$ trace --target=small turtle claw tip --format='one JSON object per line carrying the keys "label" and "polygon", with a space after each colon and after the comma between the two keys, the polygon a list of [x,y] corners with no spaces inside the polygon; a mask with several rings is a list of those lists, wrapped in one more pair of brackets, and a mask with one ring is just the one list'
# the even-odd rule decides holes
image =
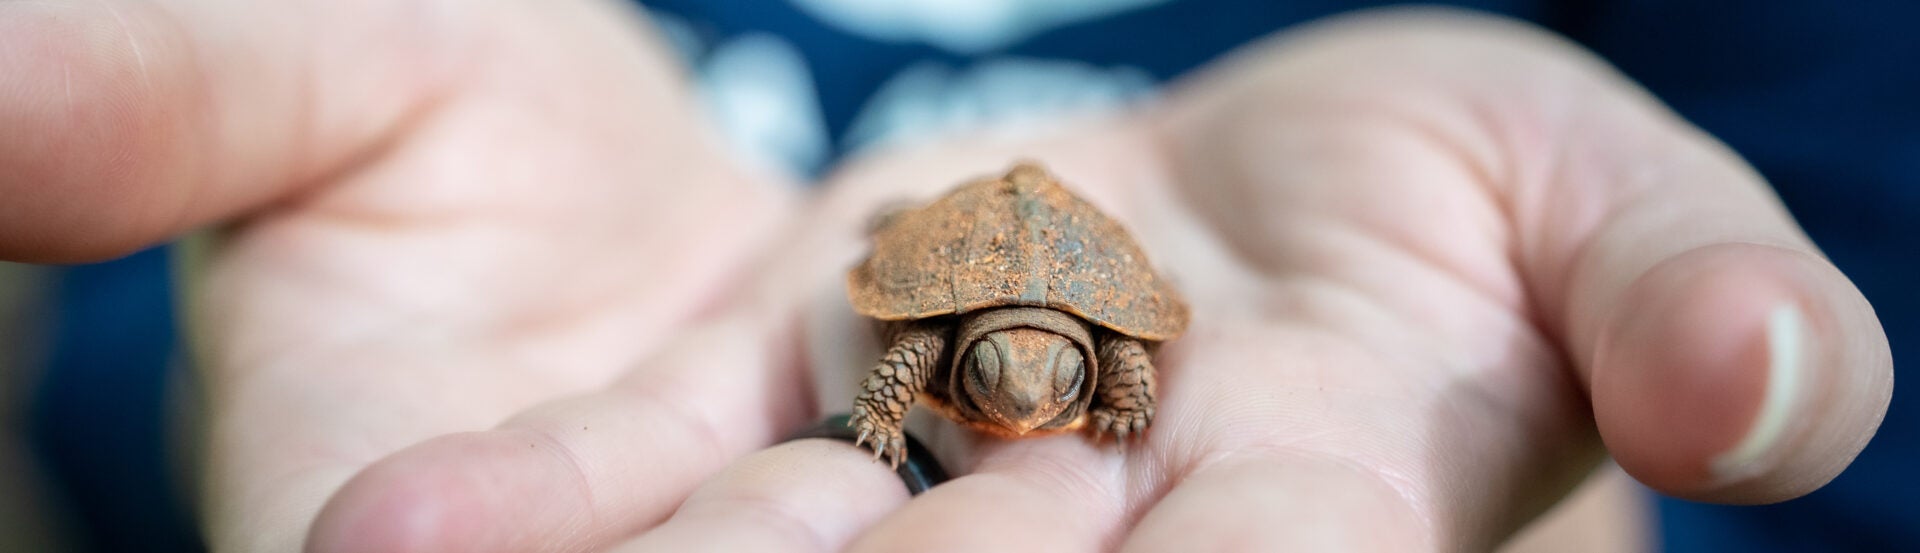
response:
{"label": "small turtle claw tip", "polygon": [[861,446],[869,436],[870,430],[862,429],[856,437],[854,444],[857,447]]}

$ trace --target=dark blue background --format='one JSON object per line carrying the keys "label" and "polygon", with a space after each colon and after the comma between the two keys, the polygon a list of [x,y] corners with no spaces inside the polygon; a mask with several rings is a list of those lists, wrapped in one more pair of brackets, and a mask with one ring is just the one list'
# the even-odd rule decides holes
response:
{"label": "dark blue background", "polygon": [[[1892,341],[1896,361],[1920,348],[1920,295],[1911,290],[1920,263],[1920,99],[1920,2],[1864,2],[1579,0],[1563,2],[1491,1],[1456,4],[1534,21],[1576,39],[1618,66],[1692,121],[1728,143],[1766,175],[1813,238],[1872,300]],[[33,444],[79,512],[80,522],[97,551],[193,551],[203,549],[166,477],[160,408],[161,386],[176,350],[164,257],[151,251],[119,261],[64,271],[53,365],[32,413]],[[1920,481],[1910,473],[1920,454],[1914,394],[1897,392],[1881,432],[1847,473],[1807,498],[1764,507],[1724,507],[1660,500],[1663,544],[1668,551],[1920,551]],[[1215,0],[1173,2],[1056,29],[993,53],[1141,67],[1161,80],[1171,79],[1253,38],[1305,20],[1377,3],[1328,1]],[[832,135],[838,137],[875,88],[904,65],[928,58],[963,67],[973,59],[922,45],[873,42],[823,25],[783,2],[752,0],[664,0],[647,4],[689,21],[697,34],[711,41],[754,30],[781,35],[807,58]]]}

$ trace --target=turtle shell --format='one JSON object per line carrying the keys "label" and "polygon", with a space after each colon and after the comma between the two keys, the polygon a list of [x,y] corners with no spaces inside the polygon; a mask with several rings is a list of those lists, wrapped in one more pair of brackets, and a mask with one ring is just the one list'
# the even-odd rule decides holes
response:
{"label": "turtle shell", "polygon": [[1002,177],[970,181],[928,205],[890,214],[874,226],[871,254],[849,272],[847,287],[855,311],[879,320],[911,320],[1005,306],[1047,307],[1066,312],[1113,331],[1145,340],[1164,341],[1183,333],[1189,319],[1188,308],[1168,281],[1155,274],[1144,252],[1124,228],[1063,187],[1038,165],[1021,164]]}

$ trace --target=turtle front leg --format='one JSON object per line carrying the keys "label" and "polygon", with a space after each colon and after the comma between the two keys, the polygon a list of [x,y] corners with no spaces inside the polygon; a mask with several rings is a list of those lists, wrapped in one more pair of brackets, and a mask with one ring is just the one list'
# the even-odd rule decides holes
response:
{"label": "turtle front leg", "polygon": [[1090,409],[1091,427],[1096,436],[1105,433],[1113,434],[1117,442],[1124,444],[1130,435],[1137,436],[1147,428],[1154,416],[1156,405],[1155,391],[1156,377],[1148,349],[1138,340],[1127,336],[1110,335],[1098,347],[1099,372],[1094,406]]}
{"label": "turtle front leg", "polygon": [[887,334],[892,345],[864,381],[854,403],[850,424],[858,431],[855,446],[871,440],[875,459],[886,456],[890,465],[896,467],[906,455],[903,421],[919,394],[923,392],[947,344],[949,333],[945,325],[917,323],[891,323]]}

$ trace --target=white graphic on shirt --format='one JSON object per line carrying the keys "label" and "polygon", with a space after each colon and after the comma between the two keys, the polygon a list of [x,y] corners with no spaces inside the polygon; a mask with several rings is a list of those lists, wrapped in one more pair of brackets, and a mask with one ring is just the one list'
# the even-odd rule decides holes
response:
{"label": "white graphic on shirt", "polygon": [[1149,93],[1154,79],[1143,70],[1126,66],[1103,68],[1075,61],[1019,58],[991,58],[966,71],[956,71],[936,62],[922,62],[908,67],[887,81],[870,99],[852,123],[842,141],[850,150],[905,139],[976,130],[995,125],[1018,125],[1061,114],[1114,108]]}
{"label": "white graphic on shirt", "polygon": [[976,53],[1008,45],[1054,27],[1096,18],[1167,1],[1163,0],[791,0],[795,6],[822,21],[872,39],[897,42],[919,41],[960,53]]}
{"label": "white graphic on shirt", "polygon": [[698,69],[699,85],[710,115],[737,150],[775,167],[800,175],[819,169],[828,157],[829,139],[812,78],[798,51],[783,39],[768,34],[748,34],[719,43]]}
{"label": "white graphic on shirt", "polygon": [[[849,126],[840,143],[849,151],[880,144],[990,128],[1018,129],[1051,116],[1115,108],[1149,94],[1155,82],[1144,70],[1127,66],[1101,67],[1070,60],[1003,57],[985,59],[961,70],[931,60],[909,65],[884,82],[867,100]],[[707,112],[734,149],[746,157],[799,177],[816,173],[829,161],[831,143],[811,73],[797,49],[781,37],[760,33],[743,35],[709,43],[681,18],[657,11],[651,13],[662,34],[692,68]]]}

